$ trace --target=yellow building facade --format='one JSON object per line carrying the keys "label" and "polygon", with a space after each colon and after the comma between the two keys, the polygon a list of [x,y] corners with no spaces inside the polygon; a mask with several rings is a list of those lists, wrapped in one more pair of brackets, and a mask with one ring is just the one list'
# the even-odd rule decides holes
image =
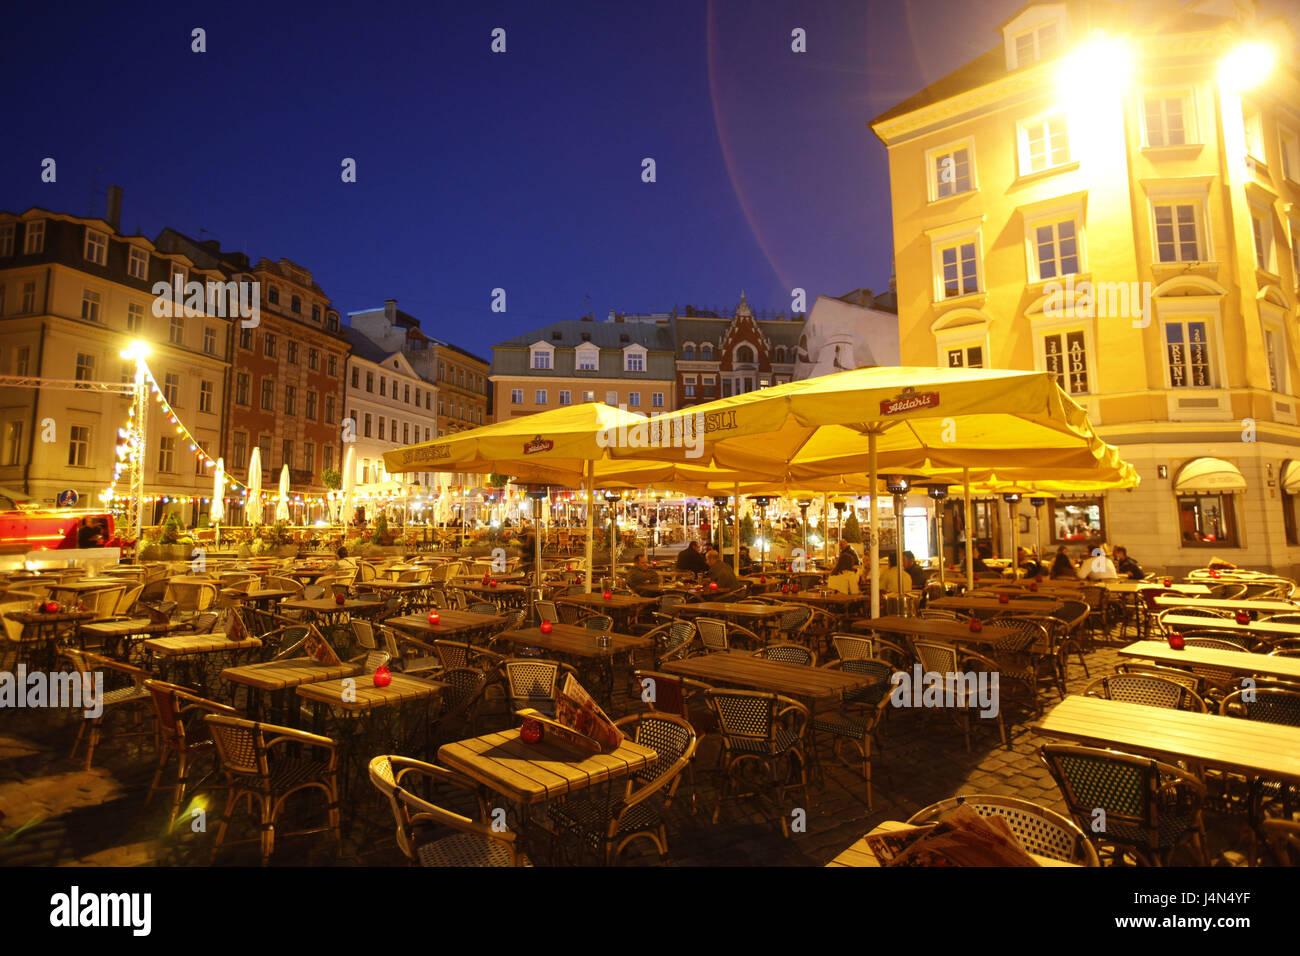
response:
{"label": "yellow building facade", "polygon": [[1297,292],[1300,287],[1300,87],[1295,35],[1287,21],[1259,19],[1249,3],[1117,5],[1074,2],[1029,5],[999,28],[1000,45],[873,120],[871,127],[889,150],[902,364],[1050,370],[1141,474],[1141,487],[1089,499],[1063,499],[1044,509],[1043,542],[1066,543],[1076,554],[1103,542],[1124,545],[1143,566],[1177,570],[1203,566],[1213,554],[1243,566],[1293,571],[1300,563],[1296,494],[1300,496],[1300,373]]}

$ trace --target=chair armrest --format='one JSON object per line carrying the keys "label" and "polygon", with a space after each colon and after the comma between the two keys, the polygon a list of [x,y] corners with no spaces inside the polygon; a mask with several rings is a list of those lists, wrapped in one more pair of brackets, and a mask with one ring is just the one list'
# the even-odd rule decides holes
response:
{"label": "chair armrest", "polygon": [[265,748],[268,754],[278,746],[290,744],[304,744],[328,751],[330,755],[330,770],[337,769],[338,759],[338,743],[331,738],[304,731],[287,728],[277,728],[281,733],[267,742]]}

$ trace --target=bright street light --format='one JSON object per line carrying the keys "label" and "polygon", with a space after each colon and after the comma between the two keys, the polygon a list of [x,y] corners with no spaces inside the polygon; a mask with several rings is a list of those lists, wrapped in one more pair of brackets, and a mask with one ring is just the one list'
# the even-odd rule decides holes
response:
{"label": "bright street light", "polygon": [[122,358],[130,360],[141,360],[147,358],[150,353],[150,348],[147,342],[136,340],[130,343],[125,349],[121,350],[120,355]]}
{"label": "bright street light", "polygon": [[1267,44],[1256,42],[1246,42],[1237,47],[1222,60],[1220,66],[1220,78],[1226,87],[1239,91],[1251,89],[1266,79],[1273,69],[1275,57],[1273,49]]}

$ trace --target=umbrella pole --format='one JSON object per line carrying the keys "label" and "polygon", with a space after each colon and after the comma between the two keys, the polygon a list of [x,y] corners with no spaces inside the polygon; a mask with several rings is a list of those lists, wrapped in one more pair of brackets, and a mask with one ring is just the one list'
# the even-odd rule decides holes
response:
{"label": "umbrella pole", "polygon": [[589,460],[586,464],[586,488],[587,496],[586,519],[585,568],[585,588],[587,593],[591,593],[592,587],[593,540],[594,530],[593,501],[593,464]]}
{"label": "umbrella pole", "polygon": [[878,477],[878,461],[877,434],[875,430],[868,431],[870,509],[869,513],[870,535],[871,578],[870,582],[871,596],[871,615],[873,619],[880,616],[879,572],[878,509],[877,491]]}
{"label": "umbrella pole", "polygon": [[967,574],[967,585],[968,591],[974,590],[973,547],[972,536],[974,532],[973,523],[973,508],[970,487],[970,475],[968,467],[963,467],[963,474],[965,519],[965,543]]}
{"label": "umbrella pole", "polygon": [[1010,546],[1011,566],[1013,581],[1018,577],[1018,566],[1017,562],[1018,548],[1018,523],[1019,513],[1018,502],[1008,502],[1008,516],[1010,528]]}
{"label": "umbrella pole", "polygon": [[941,500],[935,500],[935,506],[937,541],[937,551],[939,559],[939,581],[942,592],[946,595],[945,567],[946,561],[944,550],[943,525],[943,504]]}
{"label": "umbrella pole", "polygon": [[823,563],[829,563],[829,500],[828,493],[823,493]]}
{"label": "umbrella pole", "polygon": [[739,482],[734,483],[733,510],[733,568],[736,574],[739,575],[739,558],[740,542],[739,535],[740,531],[739,510]]}
{"label": "umbrella pole", "polygon": [[1044,550],[1042,540],[1042,534],[1041,517],[1042,505],[1035,507],[1035,531],[1037,554],[1037,560],[1040,566],[1043,564]]}

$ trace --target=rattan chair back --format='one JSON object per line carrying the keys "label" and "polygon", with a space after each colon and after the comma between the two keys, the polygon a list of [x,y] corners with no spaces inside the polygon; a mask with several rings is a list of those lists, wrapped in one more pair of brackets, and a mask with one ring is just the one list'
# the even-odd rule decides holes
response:
{"label": "rattan chair back", "polygon": [[810,667],[816,666],[817,658],[817,653],[802,644],[784,643],[773,643],[755,651],[753,656],[779,662],[795,664]]}
{"label": "rattan chair back", "polygon": [[1203,699],[1183,683],[1161,676],[1145,673],[1119,673],[1100,677],[1090,683],[1083,691],[1084,695],[1141,704],[1148,706],[1205,713],[1207,709]]}
{"label": "rattan chair back", "polygon": [[706,652],[711,653],[729,650],[729,644],[727,636],[727,624],[722,620],[704,617],[696,617],[694,622],[702,644]]}
{"label": "rattan chair back", "polygon": [[1273,687],[1259,686],[1237,690],[1225,697],[1221,704],[1220,713],[1224,715],[1300,728],[1300,692]]}
{"label": "rattan chair back", "polygon": [[1026,851],[1043,857],[1084,866],[1101,866],[1096,851],[1081,828],[1069,819],[1050,809],[1017,797],[991,794],[976,794],[949,798],[930,805],[914,814],[905,822],[915,826],[936,822],[943,814],[960,805],[968,806],[982,817],[996,816],[1005,821]]}

